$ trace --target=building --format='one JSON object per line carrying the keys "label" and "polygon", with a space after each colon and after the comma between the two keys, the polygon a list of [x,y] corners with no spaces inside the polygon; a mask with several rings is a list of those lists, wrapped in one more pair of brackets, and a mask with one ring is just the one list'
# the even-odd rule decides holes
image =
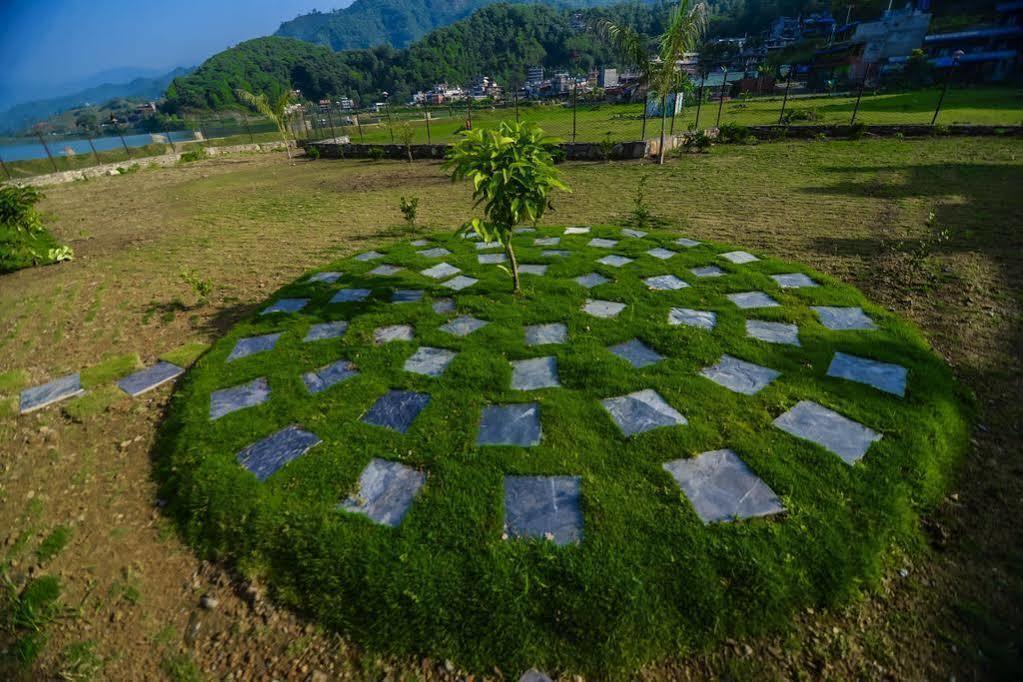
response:
{"label": "building", "polygon": [[905,9],[885,11],[881,17],[875,21],[863,22],[856,25],[849,42],[861,46],[858,57],[851,65],[848,77],[854,81],[861,80],[869,68],[875,74],[892,58],[907,57],[923,44],[932,16],[929,12],[921,11],[908,5]]}
{"label": "building", "polygon": [[527,69],[526,80],[526,84],[540,84],[545,80],[544,75],[544,66],[532,66]]}
{"label": "building", "polygon": [[346,97],[342,97],[337,101],[338,106],[343,110],[351,110],[355,108],[355,102],[350,98]]}
{"label": "building", "polygon": [[996,3],[995,10],[998,19],[996,24],[947,33],[926,35],[923,40],[923,47],[932,66],[938,69],[949,69],[955,61],[954,55],[958,50],[963,53],[958,60],[958,67],[963,80],[988,81],[1003,81],[1019,73],[1020,62],[1019,55],[1023,45],[1023,1]]}
{"label": "building", "polygon": [[616,87],[619,83],[618,71],[614,68],[602,68],[598,70],[596,81],[597,85],[605,89]]}

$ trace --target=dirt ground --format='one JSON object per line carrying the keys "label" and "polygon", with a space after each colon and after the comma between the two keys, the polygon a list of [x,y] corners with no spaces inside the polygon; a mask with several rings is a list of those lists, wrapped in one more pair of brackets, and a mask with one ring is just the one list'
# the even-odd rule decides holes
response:
{"label": "dirt ground", "polygon": [[[688,653],[635,673],[639,679],[1019,679],[1023,556],[1018,516],[1023,510],[1023,467],[1019,445],[1023,423],[1023,323],[1023,141],[940,140],[794,143],[727,148],[674,161],[664,168],[638,163],[565,165],[574,193],[557,202],[551,224],[613,223],[627,219],[639,177],[648,175],[647,200],[656,215],[692,238],[725,241],[800,261],[857,285],[872,299],[915,321],[976,397],[979,414],[973,445],[945,500],[922,517],[925,544],[893,548],[882,583],[842,609],[807,611],[786,632],[726,642],[712,650]],[[421,220],[431,229],[452,228],[466,218],[470,202],[464,187],[451,185],[437,164],[345,161],[289,162],[281,155],[219,159],[52,188],[42,206],[54,233],[76,249],[76,262],[0,276],[0,371],[25,370],[32,384],[95,364],[106,357],[137,351],[145,362],[188,341],[215,339],[279,287],[320,262],[394,238],[400,195],[419,195]],[[71,652],[76,644],[93,642],[99,662],[92,667],[95,679],[440,679],[464,677],[456,663],[415,658],[383,660],[273,604],[264,587],[237,580],[224,566],[201,561],[177,539],[173,525],[162,517],[150,469],[155,435],[172,389],[166,386],[139,399],[122,398],[95,414],[77,415],[59,407],[22,417],[0,417],[0,553],[9,553],[24,534],[37,541],[61,524],[71,529],[69,546],[42,568],[25,552],[11,566],[16,578],[48,573],[59,575],[68,612],[50,627],[51,638],[30,679],[72,678],[84,668]],[[180,275],[186,272],[213,285],[209,302],[201,302]],[[493,677],[517,679],[522,671],[494,671]]]}

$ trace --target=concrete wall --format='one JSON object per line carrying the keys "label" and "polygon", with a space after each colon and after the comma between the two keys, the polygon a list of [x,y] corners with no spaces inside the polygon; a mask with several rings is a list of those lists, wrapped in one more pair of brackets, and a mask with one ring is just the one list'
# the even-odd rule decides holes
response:
{"label": "concrete wall", "polygon": [[[326,142],[301,143],[304,148],[317,148],[321,158],[371,158],[372,149],[380,149],[383,158],[407,160],[407,149],[401,144],[338,144]],[[599,143],[569,143],[559,145],[567,160],[604,160],[604,150]],[[610,151],[610,159],[636,159],[651,155],[651,141],[630,142],[616,143]],[[443,159],[449,144],[418,145],[412,145],[413,159]]]}

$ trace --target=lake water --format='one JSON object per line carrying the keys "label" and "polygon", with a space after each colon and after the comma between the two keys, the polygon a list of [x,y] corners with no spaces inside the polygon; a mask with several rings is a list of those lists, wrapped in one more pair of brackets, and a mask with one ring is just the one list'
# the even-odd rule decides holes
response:
{"label": "lake water", "polygon": [[[6,162],[23,160],[42,159],[47,158],[46,149],[38,142],[26,142],[0,145],[0,159]],[[75,139],[43,136],[46,144],[54,157],[67,156],[66,149],[70,148],[76,155],[90,155],[92,152],[87,139]],[[130,149],[154,143],[154,135],[162,142],[168,134],[174,143],[195,140],[195,133],[189,130],[166,133],[124,135],[124,141]],[[94,138],[92,143],[99,152],[122,148],[121,138],[117,136]]]}

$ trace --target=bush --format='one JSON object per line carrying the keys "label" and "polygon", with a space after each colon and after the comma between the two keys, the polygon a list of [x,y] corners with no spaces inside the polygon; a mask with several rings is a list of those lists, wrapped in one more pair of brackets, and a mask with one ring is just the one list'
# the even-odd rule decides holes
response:
{"label": "bush", "polygon": [[815,108],[810,108],[806,109],[791,109],[785,112],[782,118],[782,124],[787,125],[796,122],[805,122],[809,123],[822,121],[823,117]]}
{"label": "bush", "polygon": [[44,196],[34,187],[22,187],[14,185],[2,185],[0,189],[0,273],[6,273],[27,267],[54,263],[72,259],[74,254],[70,247],[59,244],[49,232],[43,227],[42,220],[34,205]]}
{"label": "bush", "polygon": [[750,135],[750,130],[746,127],[733,122],[723,124],[719,128],[718,141],[722,143],[736,143],[745,142]]}
{"label": "bush", "polygon": [[410,233],[415,234],[417,227],[417,212],[419,201],[417,196],[408,197],[402,196],[400,199],[399,207]]}
{"label": "bush", "polygon": [[202,149],[194,149],[182,153],[180,157],[180,162],[187,163],[198,161],[206,158]]}
{"label": "bush", "polygon": [[305,150],[306,157],[310,160],[318,160],[320,157],[320,152],[319,147],[315,146],[308,146]]}
{"label": "bush", "polygon": [[370,159],[374,161],[379,161],[383,159],[385,155],[384,149],[378,146],[374,146],[369,149],[368,154]]}

